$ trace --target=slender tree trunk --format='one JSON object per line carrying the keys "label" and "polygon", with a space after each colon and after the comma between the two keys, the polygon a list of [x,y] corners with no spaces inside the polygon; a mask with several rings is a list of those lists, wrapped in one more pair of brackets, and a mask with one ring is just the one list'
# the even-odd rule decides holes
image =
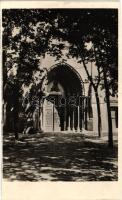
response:
{"label": "slender tree trunk", "polygon": [[18,132],[18,124],[19,118],[17,108],[15,106],[14,110],[15,108],[14,113],[14,128],[15,140],[18,140],[19,139]]}
{"label": "slender tree trunk", "polygon": [[98,134],[100,138],[101,136],[101,117],[100,104],[98,92],[98,85],[96,88],[95,85],[93,82],[92,78],[89,74],[88,70],[84,62],[84,60],[81,61],[83,61],[83,65],[89,80],[94,89],[95,93],[96,100],[97,106],[98,121]]}
{"label": "slender tree trunk", "polygon": [[88,110],[87,104],[88,106],[87,97],[85,100],[85,128],[87,131],[88,126],[87,128],[87,108]]}
{"label": "slender tree trunk", "polygon": [[42,130],[41,129],[41,126],[42,122],[40,118],[41,114],[41,101],[39,97],[39,124],[38,131]]}
{"label": "slender tree trunk", "polygon": [[19,138],[18,132],[19,130],[18,131],[19,127],[19,90],[18,83],[16,83],[15,85],[14,83],[13,90],[13,99],[14,97],[13,103],[13,107],[14,111],[13,109],[13,114],[14,128],[15,139],[18,140]]}
{"label": "slender tree trunk", "polygon": [[103,68],[103,74],[104,78],[105,92],[106,101],[107,107],[108,121],[108,143],[109,147],[113,147],[113,137],[112,124],[111,113],[110,102],[109,89],[107,81],[106,70],[104,66]]}
{"label": "slender tree trunk", "polygon": [[98,120],[98,136],[101,137],[101,116],[100,103],[98,92],[98,91],[94,89],[95,93],[96,100],[97,106]]}

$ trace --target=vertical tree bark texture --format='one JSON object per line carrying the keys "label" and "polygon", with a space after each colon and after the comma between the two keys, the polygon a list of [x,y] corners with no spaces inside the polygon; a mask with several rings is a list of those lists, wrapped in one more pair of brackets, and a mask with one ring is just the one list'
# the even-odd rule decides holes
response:
{"label": "vertical tree bark texture", "polygon": [[98,135],[100,138],[101,134],[101,112],[99,102],[100,104],[99,99],[98,90],[98,86],[96,87],[93,81],[91,76],[90,76],[87,68],[83,59],[82,58],[84,68],[88,77],[89,80],[94,89],[95,93],[96,101],[97,105],[97,109],[98,123]]}
{"label": "vertical tree bark texture", "polygon": [[108,143],[109,147],[113,147],[113,138],[112,123],[111,115],[110,102],[109,89],[107,81],[106,70],[105,66],[104,68],[103,66],[103,74],[104,78],[105,92],[106,96],[105,94],[106,98],[107,109],[108,119]]}
{"label": "vertical tree bark texture", "polygon": [[87,131],[87,110],[88,108],[87,105],[88,107],[87,102],[87,97],[85,100],[85,128]]}
{"label": "vertical tree bark texture", "polygon": [[41,114],[41,101],[39,97],[39,125],[38,130],[40,131],[41,130],[41,126],[42,122],[40,118]]}
{"label": "vertical tree bark texture", "polygon": [[13,112],[13,116],[14,126],[14,131],[16,141],[18,139],[19,139],[18,131],[20,130],[18,130],[19,126],[19,91],[18,82],[16,82],[15,84],[14,82],[13,89],[13,110],[14,108]]}
{"label": "vertical tree bark texture", "polygon": [[14,129],[15,139],[18,140],[19,139],[18,132],[18,126],[19,120],[18,109],[15,105],[14,110],[14,117],[13,115],[14,119]]}
{"label": "vertical tree bark texture", "polygon": [[101,137],[101,115],[100,102],[98,92],[99,91],[95,90],[95,94],[97,106],[98,118],[98,136]]}

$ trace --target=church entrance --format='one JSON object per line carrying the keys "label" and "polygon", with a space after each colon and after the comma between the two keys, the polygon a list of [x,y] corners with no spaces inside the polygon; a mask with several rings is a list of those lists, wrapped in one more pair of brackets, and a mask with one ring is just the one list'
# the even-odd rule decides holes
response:
{"label": "church entrance", "polygon": [[84,89],[82,80],[74,70],[69,67],[71,66],[63,65],[59,65],[49,70],[47,78],[48,79],[47,90],[48,96],[44,98],[43,102],[41,118],[42,122],[42,129],[46,132],[51,132],[70,131],[81,131],[85,123],[86,118],[85,113],[86,115],[87,100],[84,95]]}

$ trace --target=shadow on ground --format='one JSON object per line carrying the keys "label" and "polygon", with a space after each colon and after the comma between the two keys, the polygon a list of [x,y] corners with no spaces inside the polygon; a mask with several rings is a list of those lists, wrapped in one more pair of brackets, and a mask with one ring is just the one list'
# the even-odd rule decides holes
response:
{"label": "shadow on ground", "polygon": [[38,135],[34,136],[21,138],[20,142],[16,144],[13,139],[13,136],[5,137],[3,141],[3,179],[11,181],[17,180],[22,181],[41,181],[45,180],[52,181],[117,181],[117,144],[113,149],[109,149],[106,142],[95,138],[90,138],[80,134],[50,134],[46,134]]}

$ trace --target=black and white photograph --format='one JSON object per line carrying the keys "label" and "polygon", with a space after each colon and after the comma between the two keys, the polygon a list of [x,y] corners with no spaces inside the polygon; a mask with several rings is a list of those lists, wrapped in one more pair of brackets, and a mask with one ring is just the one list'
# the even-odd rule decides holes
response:
{"label": "black and white photograph", "polygon": [[118,181],[118,8],[42,8],[14,9],[2,9],[2,88],[3,92],[2,99],[3,107],[2,111],[3,149],[3,180],[11,182],[16,181],[42,182],[47,181],[51,181],[55,182],[59,181],[66,182]]}

